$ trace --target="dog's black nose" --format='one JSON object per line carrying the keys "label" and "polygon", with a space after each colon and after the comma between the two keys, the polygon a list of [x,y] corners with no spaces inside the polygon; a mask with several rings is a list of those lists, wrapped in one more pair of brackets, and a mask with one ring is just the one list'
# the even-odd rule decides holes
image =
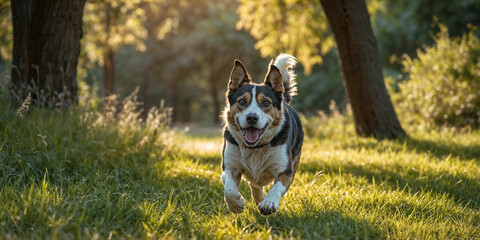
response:
{"label": "dog's black nose", "polygon": [[248,115],[247,113],[246,119],[248,123],[253,125],[253,124],[257,123],[258,119],[258,116],[257,115],[253,113],[249,113]]}

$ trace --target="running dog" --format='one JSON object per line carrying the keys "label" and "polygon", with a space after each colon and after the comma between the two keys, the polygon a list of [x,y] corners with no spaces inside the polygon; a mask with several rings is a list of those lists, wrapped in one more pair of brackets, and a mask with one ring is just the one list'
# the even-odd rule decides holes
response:
{"label": "running dog", "polygon": [[[292,68],[296,65],[296,60],[292,55],[282,54],[270,62],[268,72],[262,84],[257,84],[253,82],[244,66],[239,60],[235,60],[228,84],[226,96],[226,106],[223,116],[225,126],[223,131],[224,141],[222,155],[222,181],[224,185],[224,198],[230,212],[241,213],[245,205],[244,199],[239,192],[238,187],[242,176],[248,181],[252,195],[262,215],[272,214],[278,210],[281,197],[286,193],[293,180],[299,164],[304,135],[299,115],[289,104],[296,93],[295,75]],[[275,182],[265,197],[264,187],[274,181]]]}

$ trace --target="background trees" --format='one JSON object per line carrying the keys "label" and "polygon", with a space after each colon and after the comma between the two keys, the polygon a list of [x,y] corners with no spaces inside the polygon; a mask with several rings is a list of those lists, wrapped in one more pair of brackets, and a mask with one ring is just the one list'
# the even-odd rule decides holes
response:
{"label": "background trees", "polygon": [[[176,122],[217,122],[219,113],[223,107],[224,89],[233,58],[241,58],[256,80],[263,78],[268,60],[281,52],[288,52],[298,57],[300,63],[297,67],[300,94],[295,99],[292,104],[304,114],[311,115],[320,110],[328,112],[332,99],[344,112],[349,99],[341,80],[339,57],[325,11],[319,2],[302,0],[248,1],[233,1],[141,0],[130,1],[118,0],[90,1],[86,4],[83,19],[84,31],[80,55],[78,80],[83,91],[87,88],[101,96],[113,93],[122,96],[129,95],[138,85],[140,98],[148,109],[164,100],[166,105],[174,107],[174,118]],[[393,86],[392,91],[398,91],[400,82],[408,81],[409,71],[403,73],[399,60],[404,53],[415,59],[418,46],[435,44],[432,37],[440,28],[431,25],[434,15],[449,28],[450,36],[455,37],[468,31],[467,24],[480,25],[476,12],[480,9],[478,1],[469,0],[456,3],[446,1],[432,2],[428,0],[410,1],[384,0],[368,0],[366,4],[372,20],[373,31],[376,36],[385,75]],[[13,43],[10,1],[0,0],[0,71],[11,71]],[[472,34],[478,36],[478,30],[472,30]]]}
{"label": "background trees", "polygon": [[[340,57],[344,81],[353,111],[357,133],[364,135],[393,138],[404,134],[391,103],[383,78],[381,62],[375,37],[370,24],[370,19],[364,0],[341,3],[336,1],[320,1],[335,37]],[[278,1],[272,5],[264,2],[265,6],[261,7],[250,1],[244,1],[244,7],[239,10],[243,19],[239,25],[248,29],[255,36],[261,40],[257,43],[257,48],[264,49],[263,53],[270,54],[287,49],[299,52],[298,57],[301,62],[307,62],[306,67],[308,72],[314,63],[320,62],[321,58],[320,54],[329,51],[332,46],[330,41],[331,37],[326,30],[325,17],[318,3],[303,1]],[[326,36],[317,36],[319,31]],[[328,39],[322,43],[320,39]],[[255,14],[250,14],[253,10]],[[308,48],[308,52],[303,50]]]}
{"label": "background trees", "polygon": [[[255,73],[260,69],[265,72],[267,62],[263,60],[261,66],[256,65],[261,59],[253,46],[255,41],[246,31],[237,31],[235,27],[238,17],[235,11],[238,4],[234,1],[155,1],[139,1],[142,10],[140,16],[141,24],[133,26],[143,29],[145,35],[133,45],[125,41],[116,48],[115,80],[119,87],[114,91],[121,95],[129,94],[135,87],[140,85],[140,99],[145,102],[147,108],[164,100],[167,105],[174,107],[173,119],[177,121],[187,122],[194,121],[218,122],[218,117],[223,106],[224,91],[233,59],[238,58],[249,59],[248,67]],[[87,52],[86,60],[101,56],[98,41],[91,41],[87,37],[86,42],[86,50],[90,49],[90,44],[95,51]],[[85,80],[90,84],[94,84],[101,77],[97,67],[87,67],[89,72]],[[101,59],[97,59],[99,66],[103,66]],[[102,32],[98,32],[98,36],[102,36]]]}
{"label": "background trees", "polygon": [[141,7],[141,1],[137,0],[133,1],[123,0],[108,0],[106,1],[90,1],[86,4],[84,21],[85,25],[88,30],[84,43],[88,58],[97,62],[103,69],[103,95],[108,96],[114,93],[115,65],[115,54],[120,46],[130,44],[136,46],[139,51],[145,51],[145,45],[143,41],[146,35],[145,29],[141,27],[143,18],[145,17],[145,13]]}
{"label": "background trees", "polygon": [[400,56],[404,54],[414,57],[416,56],[416,50],[424,45],[432,45],[434,42],[432,35],[440,30],[434,23],[434,17],[440,20],[450,31],[450,36],[459,36],[468,31],[468,24],[480,26],[480,19],[477,13],[480,12],[480,4],[477,0],[451,1],[411,0],[385,0],[381,1],[369,1],[370,5],[370,12],[375,33],[377,37],[379,48],[383,63],[390,70],[400,70],[401,65],[396,61],[391,61],[391,55]]}

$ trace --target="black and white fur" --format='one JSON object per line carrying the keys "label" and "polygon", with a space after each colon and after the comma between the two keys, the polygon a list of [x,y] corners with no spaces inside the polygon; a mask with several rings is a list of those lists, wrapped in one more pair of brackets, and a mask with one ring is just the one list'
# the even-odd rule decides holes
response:
{"label": "black and white fur", "polygon": [[[226,95],[227,105],[224,114],[225,127],[223,132],[224,140],[222,155],[222,181],[224,185],[224,195],[228,208],[232,212],[239,213],[243,211],[245,204],[244,199],[238,191],[238,186],[242,177],[249,182],[252,195],[262,214],[268,215],[278,210],[281,197],[285,194],[293,180],[299,164],[304,135],[298,114],[289,104],[296,92],[295,81],[295,75],[292,69],[297,61],[293,56],[286,54],[280,54],[274,63],[270,63],[269,70],[262,85],[253,83],[247,71],[241,62],[236,59],[230,78]],[[265,197],[263,188],[273,181],[274,184]]]}

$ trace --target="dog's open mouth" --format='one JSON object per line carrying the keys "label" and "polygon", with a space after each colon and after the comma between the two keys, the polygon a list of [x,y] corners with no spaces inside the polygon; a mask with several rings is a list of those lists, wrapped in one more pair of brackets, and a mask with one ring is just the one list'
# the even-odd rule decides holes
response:
{"label": "dog's open mouth", "polygon": [[253,127],[243,128],[242,130],[244,137],[245,141],[248,145],[252,145],[257,143],[260,137],[264,132],[267,126],[263,127],[265,128],[260,129]]}

